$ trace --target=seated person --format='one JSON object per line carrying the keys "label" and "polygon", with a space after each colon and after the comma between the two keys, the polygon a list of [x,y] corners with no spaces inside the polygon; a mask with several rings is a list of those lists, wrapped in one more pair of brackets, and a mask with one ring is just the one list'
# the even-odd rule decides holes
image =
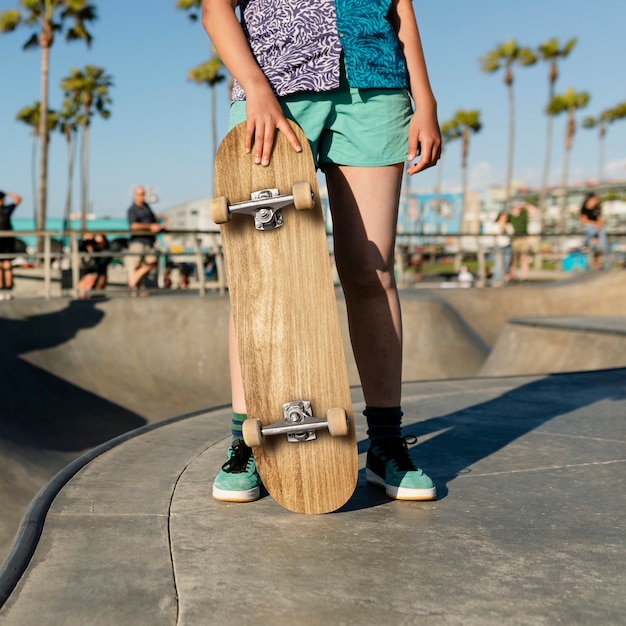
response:
{"label": "seated person", "polygon": [[[78,286],[80,299],[84,299],[89,297],[89,293],[93,290],[104,290],[107,283],[108,267],[113,257],[108,256],[89,256],[83,258],[84,264],[81,270],[81,277]],[[92,236],[88,235],[82,241],[78,249],[83,252],[96,253],[106,252],[110,250],[109,242],[104,234],[96,234]]]}

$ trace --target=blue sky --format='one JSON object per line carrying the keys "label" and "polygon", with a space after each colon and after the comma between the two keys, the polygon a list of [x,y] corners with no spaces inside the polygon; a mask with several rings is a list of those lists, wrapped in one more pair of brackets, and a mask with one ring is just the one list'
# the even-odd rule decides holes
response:
{"label": "blue sky", "polygon": [[[82,43],[68,44],[59,37],[52,49],[50,87],[52,108],[60,106],[62,95],[58,82],[73,68],[90,64],[103,66],[114,80],[112,115],[109,120],[94,119],[91,133],[90,201],[97,216],[124,217],[134,185],[142,184],[153,189],[160,199],[154,208],[163,212],[171,205],[211,194],[210,90],[187,82],[186,71],[209,57],[209,41],[201,27],[174,8],[175,0],[94,0],[100,18],[91,27],[94,40],[90,50]],[[597,115],[604,109],[626,100],[624,34],[626,3],[609,0],[529,0],[513,3],[492,0],[427,2],[414,0],[433,88],[438,101],[440,122],[451,118],[457,109],[480,109],[483,130],[472,137],[469,161],[470,187],[476,191],[504,181],[508,111],[502,73],[483,74],[477,59],[508,38],[516,38],[520,44],[534,47],[553,36],[563,42],[574,36],[579,40],[569,58],[561,63],[557,92],[570,87],[591,93],[590,105],[577,116]],[[30,34],[26,28],[0,36],[0,68],[2,83],[0,110],[0,189],[18,192],[25,198],[18,215],[32,215],[31,168],[31,139],[28,127],[15,121],[17,110],[39,99],[40,50],[22,51],[21,46]],[[547,64],[541,63],[533,67],[516,69],[515,91],[517,114],[514,176],[532,186],[540,184],[544,153],[546,120],[543,111],[547,97]],[[48,215],[62,216],[66,189],[66,145],[61,135],[53,135],[50,154]],[[598,149],[597,132],[579,128],[572,151],[570,181],[597,177]],[[626,179],[626,120],[611,125],[606,140],[606,174],[612,178]],[[457,141],[448,146],[443,161],[443,181],[447,186],[460,184],[460,146]],[[558,182],[562,165],[565,117],[555,119],[551,181]],[[228,98],[225,84],[217,89],[219,136],[226,133]],[[434,169],[412,178],[412,188],[428,189],[437,182]],[[16,7],[18,0],[0,0],[0,10]],[[78,179],[76,175],[75,211],[78,207]]]}

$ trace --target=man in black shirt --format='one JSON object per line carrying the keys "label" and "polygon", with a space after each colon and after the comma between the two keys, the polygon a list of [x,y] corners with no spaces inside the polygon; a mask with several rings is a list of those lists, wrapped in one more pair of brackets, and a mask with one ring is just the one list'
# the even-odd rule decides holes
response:
{"label": "man in black shirt", "polygon": [[125,257],[127,267],[129,274],[128,286],[134,291],[140,287],[143,279],[157,266],[158,254],[154,246],[156,239],[155,235],[165,230],[165,226],[159,223],[151,209],[145,201],[145,189],[137,186],[134,191],[133,203],[128,210],[128,223],[131,231],[137,231],[137,234],[132,234],[130,239],[128,252],[132,253]]}
{"label": "man in black shirt", "polygon": [[[20,203],[22,199],[18,194],[0,191],[0,231],[12,231],[11,215]],[[0,299],[10,299],[12,295],[13,284],[12,257],[5,257],[0,259]],[[0,239],[0,255],[7,255],[15,253],[15,237],[3,236]],[[6,203],[6,196],[11,197],[12,203]]]}

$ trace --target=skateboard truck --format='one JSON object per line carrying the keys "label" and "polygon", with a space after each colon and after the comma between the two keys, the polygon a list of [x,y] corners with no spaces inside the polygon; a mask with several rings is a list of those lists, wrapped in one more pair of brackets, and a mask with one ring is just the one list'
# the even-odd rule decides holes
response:
{"label": "skateboard truck", "polygon": [[298,443],[317,439],[316,430],[327,429],[332,436],[346,436],[349,431],[349,422],[345,409],[339,408],[328,409],[326,418],[314,417],[310,401],[296,401],[283,404],[283,419],[263,427],[261,420],[253,418],[245,420],[243,424],[243,435],[245,443],[251,447],[257,446],[262,444],[265,436],[286,434],[289,442]]}
{"label": "skateboard truck", "polygon": [[247,214],[253,216],[256,230],[271,230],[283,226],[282,208],[293,204],[297,210],[310,209],[314,208],[314,200],[311,185],[307,182],[301,182],[293,185],[291,194],[281,195],[278,189],[265,189],[252,192],[250,200],[231,204],[226,197],[217,197],[212,199],[210,208],[212,220],[217,224],[222,224],[231,220],[233,214]]}

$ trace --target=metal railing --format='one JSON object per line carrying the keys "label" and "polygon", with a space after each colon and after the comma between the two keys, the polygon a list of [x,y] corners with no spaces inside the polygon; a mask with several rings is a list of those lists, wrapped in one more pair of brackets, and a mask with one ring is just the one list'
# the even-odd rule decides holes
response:
{"label": "metal railing", "polygon": [[[36,238],[43,242],[41,252],[31,251],[0,255],[0,260],[24,257],[29,260],[29,269],[13,268],[16,278],[34,278],[38,288],[31,291],[32,295],[48,299],[56,295],[78,297],[80,280],[86,258],[109,257],[123,261],[124,257],[137,255],[125,249],[107,250],[99,253],[81,250],[80,241],[87,235],[103,234],[109,239],[116,234],[125,239],[131,236],[131,230],[106,230],[98,231],[68,230],[64,232],[45,230],[41,231],[0,231],[0,237]],[[495,234],[420,234],[402,233],[397,237],[396,260],[396,272],[399,286],[403,288],[412,286],[406,272],[410,269],[409,257],[417,252],[432,262],[438,258],[452,259],[451,272],[458,272],[462,264],[468,260],[473,263],[477,286],[501,284],[488,279],[490,264],[502,264],[502,249]],[[165,259],[172,261],[192,261],[196,276],[189,286],[190,291],[196,290],[201,297],[210,291],[223,295],[228,288],[219,233],[199,230],[169,230],[157,236],[160,240],[156,248],[162,266]],[[556,267],[560,267],[565,257],[572,253],[582,241],[582,235],[578,233],[530,235],[532,266],[535,276],[541,275],[545,259]],[[626,233],[609,233],[609,240],[613,251],[613,267],[623,267],[626,260]],[[122,281],[108,283],[106,290],[107,295],[128,294],[125,267]],[[205,259],[209,255],[215,262],[215,277],[210,279],[205,276]],[[187,245],[182,249],[178,246],[165,246],[164,239],[183,238]],[[591,262],[593,252],[588,250],[586,254]],[[59,238],[66,243],[59,246]],[[134,236],[142,231],[132,231]],[[551,272],[543,272],[547,278]]]}
{"label": "metal railing", "polygon": [[[116,234],[122,239],[130,238],[131,230],[92,230],[43,231],[0,231],[0,237],[35,238],[43,242],[41,252],[31,250],[0,255],[0,260],[22,258],[28,261],[28,269],[22,269],[18,266],[14,267],[14,276],[33,278],[41,284],[41,288],[36,290],[37,294],[49,300],[54,295],[70,295],[76,298],[79,294],[79,283],[84,267],[84,261],[90,258],[104,257],[123,261],[125,257],[138,255],[125,249],[110,249],[98,252],[81,250],[80,242],[87,235],[103,234],[109,239]],[[155,247],[155,253],[161,260],[192,259],[195,272],[195,279],[190,287],[203,296],[209,291],[215,291],[223,296],[227,287],[221,244],[218,233],[198,230],[169,230],[156,237],[161,240]],[[162,239],[169,238],[184,237],[191,249],[174,250],[164,245]],[[204,260],[208,256],[215,257],[215,279],[208,279],[205,275],[205,265]],[[107,293],[112,295],[118,290],[115,284],[107,284]],[[152,233],[134,230],[131,235],[151,234]],[[53,289],[54,283],[61,284],[61,289]],[[128,293],[125,279],[122,291]],[[67,244],[59,247],[59,239]]]}
{"label": "metal railing", "polygon": [[[415,253],[428,258],[432,264],[438,258],[453,258],[451,273],[458,273],[464,262],[470,259],[475,265],[475,286],[501,286],[503,282],[489,281],[489,265],[500,266],[504,272],[502,234],[471,234],[459,233],[437,234],[421,234],[403,233],[397,236],[396,261],[396,273],[400,287],[408,287],[410,281],[405,280],[405,270],[411,263],[406,259]],[[584,237],[582,233],[567,233],[563,234],[529,234],[521,237],[529,241],[529,249],[530,265],[535,277],[548,277],[567,273],[562,268],[565,259],[573,254],[582,254],[585,258],[586,269],[592,269],[598,250],[597,246],[592,246],[583,251],[581,249]],[[626,232],[606,233],[612,253],[609,263],[612,268],[626,268]],[[551,271],[543,269],[546,261],[555,268]],[[509,236],[511,247],[515,239],[520,237]]]}

